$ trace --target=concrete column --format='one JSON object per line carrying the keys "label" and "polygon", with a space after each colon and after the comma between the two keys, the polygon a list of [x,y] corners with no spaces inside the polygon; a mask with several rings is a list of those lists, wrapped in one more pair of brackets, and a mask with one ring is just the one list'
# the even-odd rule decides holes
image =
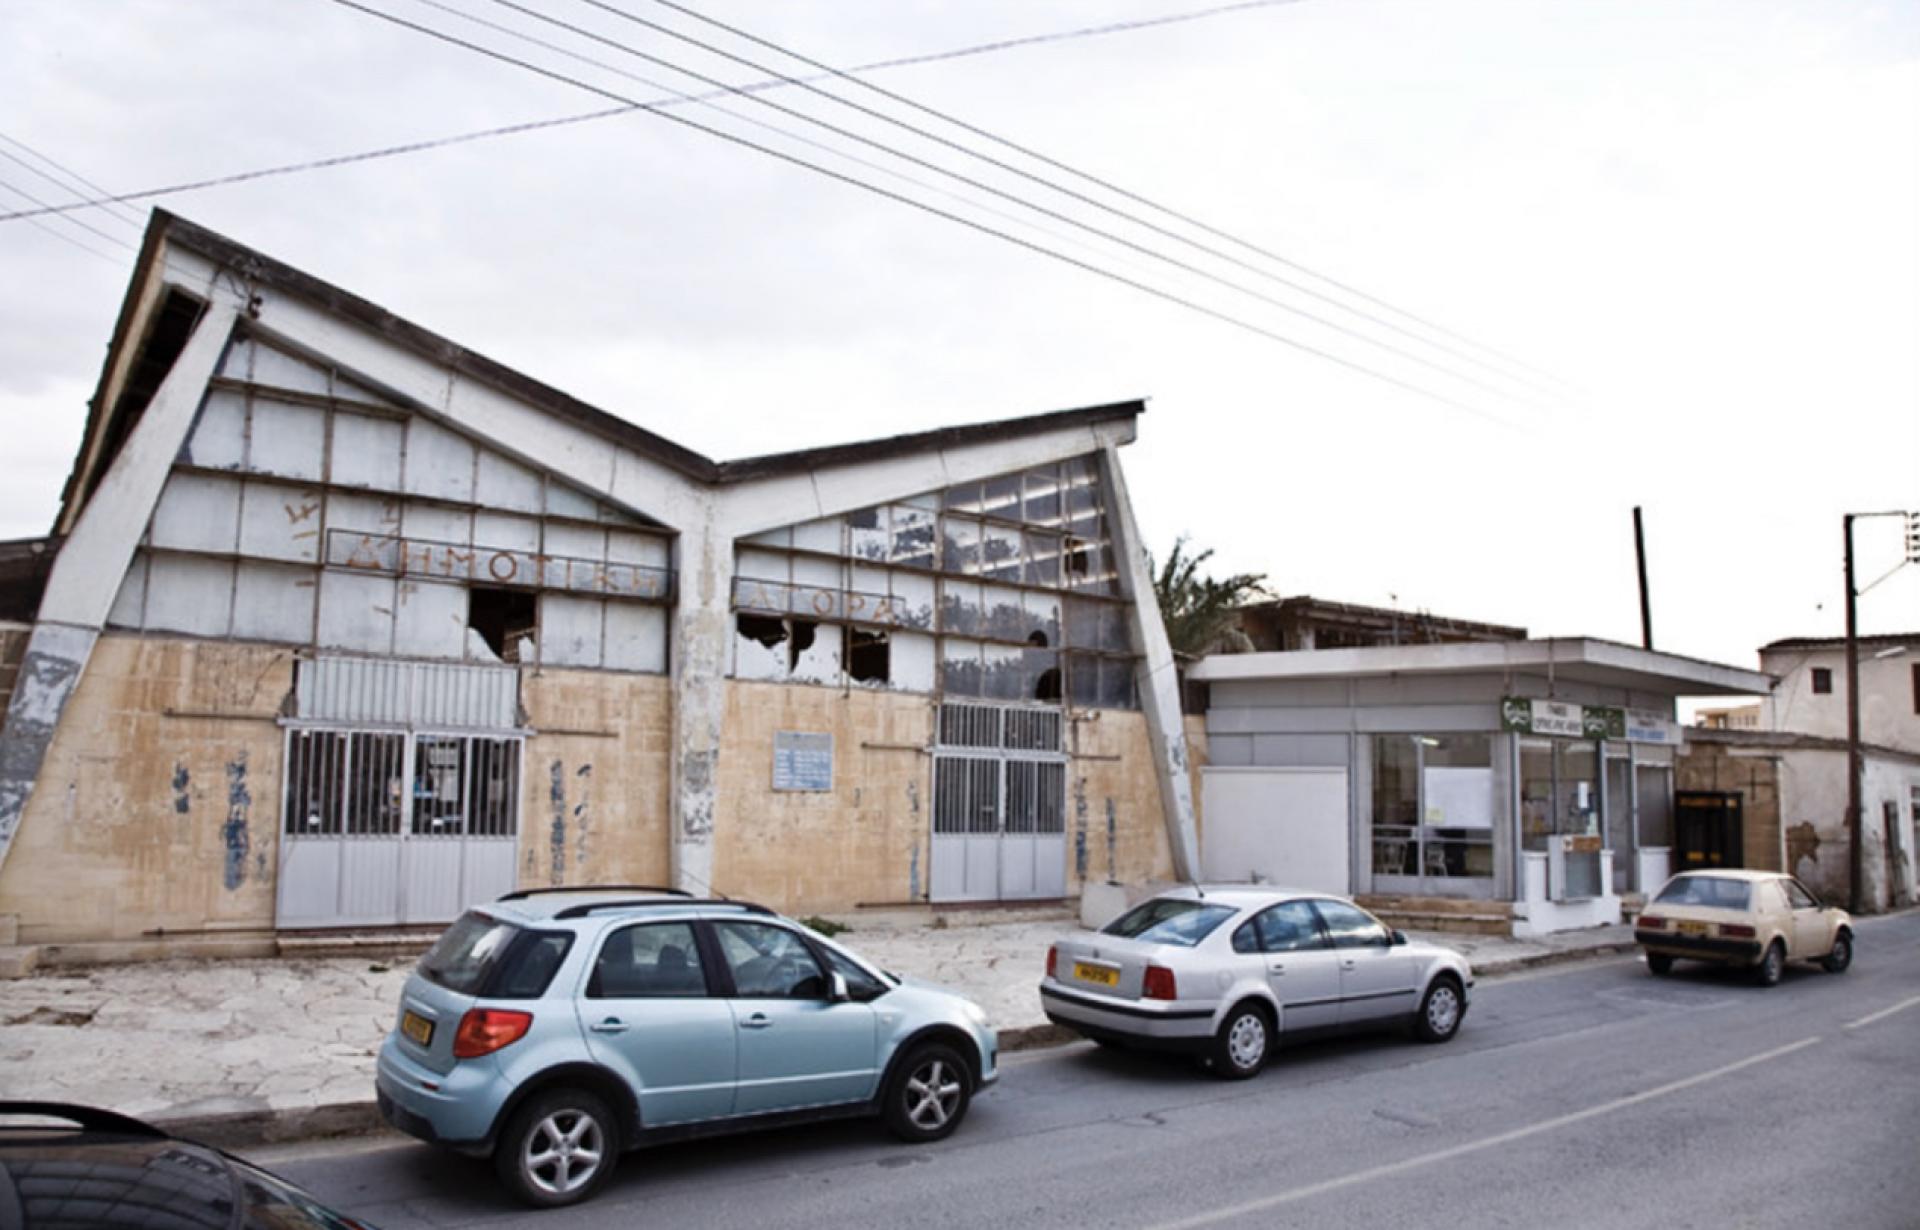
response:
{"label": "concrete column", "polygon": [[1149,732],[1163,809],[1176,875],[1182,880],[1198,880],[1200,866],[1188,752],[1175,663],[1159,609],[1144,545],[1141,541],[1115,445],[1106,444],[1101,451],[1101,473],[1113,522],[1113,546],[1123,594],[1130,599],[1134,642],[1142,656],[1135,678]]}
{"label": "concrete column", "polygon": [[672,790],[670,862],[674,886],[697,895],[712,895],[718,774],[726,705],[726,675],[732,638],[731,589],[733,574],[733,542],[715,523],[710,515],[686,527],[679,538],[679,574],[671,642],[672,716]]}
{"label": "concrete column", "polygon": [[76,688],[168,476],[194,422],[206,386],[224,352],[236,315],[233,304],[216,300],[203,312],[186,344],[118,452],[63,545],[50,574],[0,734],[0,867],[5,863],[64,709]]}

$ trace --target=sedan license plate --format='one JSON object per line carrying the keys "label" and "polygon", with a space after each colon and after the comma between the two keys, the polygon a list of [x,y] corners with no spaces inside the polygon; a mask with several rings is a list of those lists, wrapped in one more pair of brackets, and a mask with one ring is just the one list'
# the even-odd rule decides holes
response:
{"label": "sedan license plate", "polygon": [[1074,968],[1074,975],[1079,980],[1109,987],[1116,987],[1119,980],[1118,970],[1076,962]]}
{"label": "sedan license plate", "polygon": [[401,1030],[405,1036],[422,1047],[430,1046],[435,1023],[409,1010],[403,1012],[401,1020]]}
{"label": "sedan license plate", "polygon": [[1681,921],[1676,924],[1678,933],[1685,936],[1698,937],[1705,937],[1708,933],[1708,925],[1702,922],[1690,921]]}

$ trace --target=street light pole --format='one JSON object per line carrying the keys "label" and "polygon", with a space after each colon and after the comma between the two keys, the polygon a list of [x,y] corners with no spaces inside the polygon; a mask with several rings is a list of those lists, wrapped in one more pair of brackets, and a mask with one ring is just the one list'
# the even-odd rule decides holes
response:
{"label": "street light pole", "polygon": [[1849,910],[1857,915],[1862,909],[1863,855],[1862,830],[1862,753],[1860,741],[1860,717],[1855,575],[1853,545],[1853,514],[1845,514],[1843,520],[1845,575],[1845,653],[1847,701],[1848,827],[1850,855],[1849,862]]}

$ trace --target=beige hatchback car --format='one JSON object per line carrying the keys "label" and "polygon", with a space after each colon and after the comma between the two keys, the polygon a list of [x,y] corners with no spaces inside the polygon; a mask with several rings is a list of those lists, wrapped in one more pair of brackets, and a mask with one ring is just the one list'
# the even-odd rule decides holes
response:
{"label": "beige hatchback car", "polygon": [[1818,961],[1828,972],[1841,973],[1852,963],[1853,945],[1852,921],[1845,910],[1823,906],[1799,881],[1784,873],[1743,870],[1680,873],[1667,881],[1635,921],[1635,939],[1643,947],[1650,972],[1666,976],[1678,957],[1749,967],[1760,986],[1778,984],[1787,961]]}

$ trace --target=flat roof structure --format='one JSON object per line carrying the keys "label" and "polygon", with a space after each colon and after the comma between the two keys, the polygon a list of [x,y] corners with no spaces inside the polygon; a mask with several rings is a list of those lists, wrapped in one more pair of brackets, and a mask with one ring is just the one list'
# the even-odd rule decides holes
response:
{"label": "flat roof structure", "polygon": [[1210,683],[1258,680],[1301,680],[1408,675],[1433,676],[1502,673],[1546,674],[1571,681],[1677,696],[1766,695],[1775,683],[1773,677],[1756,671],[1594,638],[1576,637],[1510,641],[1362,647],[1322,650],[1213,655],[1201,660],[1190,672],[1190,679]]}

